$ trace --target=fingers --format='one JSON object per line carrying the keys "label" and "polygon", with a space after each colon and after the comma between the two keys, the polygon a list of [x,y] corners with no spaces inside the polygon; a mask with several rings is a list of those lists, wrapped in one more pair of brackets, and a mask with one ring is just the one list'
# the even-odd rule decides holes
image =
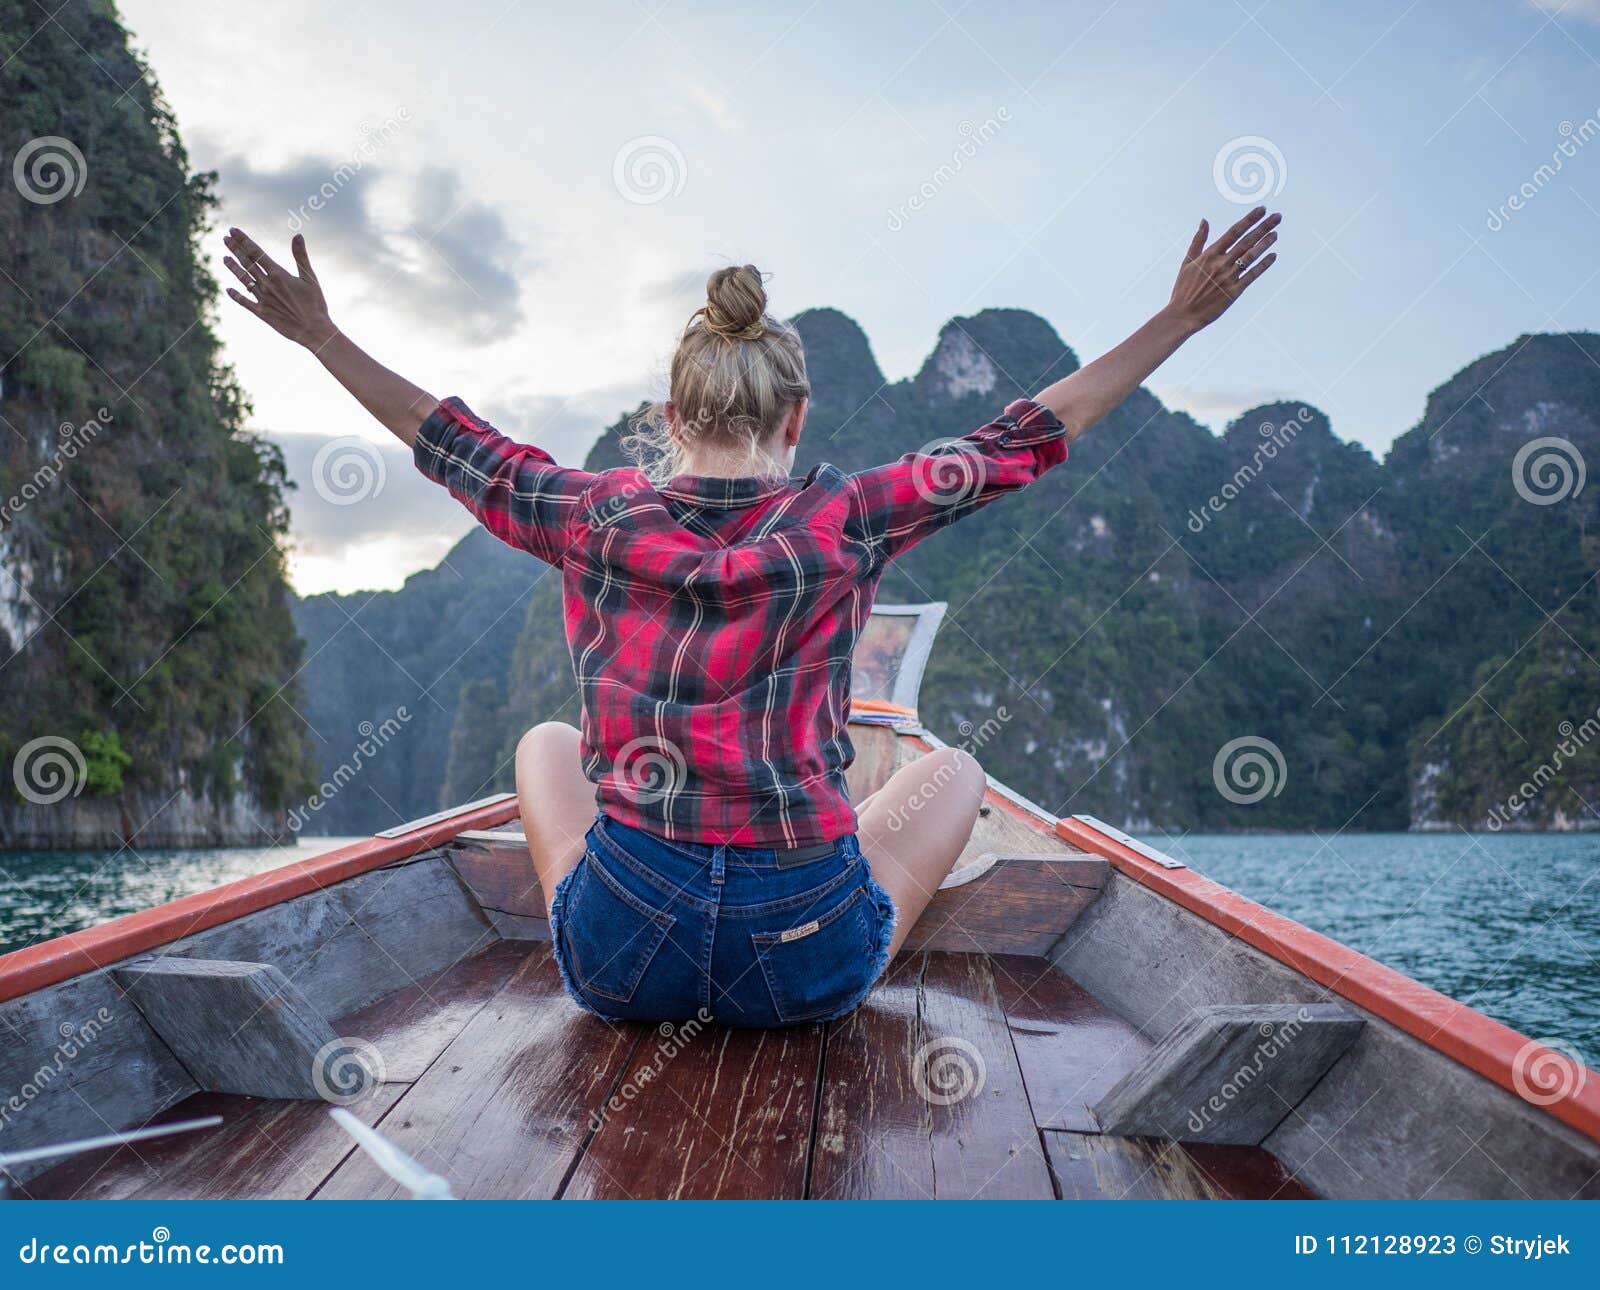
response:
{"label": "fingers", "polygon": [[1254,226],[1228,249],[1227,256],[1237,262],[1246,262],[1254,257],[1251,253],[1259,248],[1265,239],[1275,239],[1275,231],[1281,222],[1282,216],[1278,213],[1274,213]]}
{"label": "fingers", "polygon": [[226,294],[253,315],[264,320],[264,316],[259,305],[232,288],[226,288]]}
{"label": "fingers", "polygon": [[258,288],[256,279],[237,261],[230,256],[224,258],[225,267],[251,292],[257,292]]}
{"label": "fingers", "polygon": [[1241,292],[1249,286],[1272,266],[1276,259],[1276,253],[1271,253],[1241,276],[1238,283],[1238,291]]}
{"label": "fingers", "polygon": [[1207,249],[1209,253],[1228,254],[1235,242],[1239,240],[1246,231],[1264,216],[1266,208],[1258,206],[1239,219]]}
{"label": "fingers", "polygon": [[229,249],[246,265],[255,271],[258,276],[264,277],[276,272],[285,271],[246,234],[240,229],[232,228],[224,240]]}
{"label": "fingers", "polygon": [[1195,259],[1202,253],[1208,230],[1208,221],[1202,219],[1194,236],[1184,256],[1184,262],[1187,263]]}
{"label": "fingers", "polygon": [[1237,270],[1245,270],[1262,256],[1277,240],[1276,232],[1269,232],[1255,240],[1247,251],[1234,257],[1234,264]]}
{"label": "fingers", "polygon": [[303,235],[296,234],[291,241],[291,249],[293,257],[302,277],[314,282],[316,281],[316,274],[312,268]]}

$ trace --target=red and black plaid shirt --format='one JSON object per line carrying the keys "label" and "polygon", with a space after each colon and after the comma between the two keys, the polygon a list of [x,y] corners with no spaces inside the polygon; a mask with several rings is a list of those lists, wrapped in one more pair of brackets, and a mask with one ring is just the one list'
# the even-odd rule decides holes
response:
{"label": "red and black plaid shirt", "polygon": [[542,449],[513,442],[476,417],[459,399],[446,399],[426,419],[415,442],[415,461],[424,474],[446,486],[498,538],[562,569],[566,636],[581,691],[583,766],[607,815],[667,838],[782,848],[832,841],[856,828],[844,773],[854,758],[848,732],[852,655],[886,563],[935,530],[1032,481],[1068,455],[1061,421],[1037,403],[1020,399],[981,429],[854,475],[821,464],[802,480],[680,476],[659,490],[631,467],[594,473],[560,467]]}

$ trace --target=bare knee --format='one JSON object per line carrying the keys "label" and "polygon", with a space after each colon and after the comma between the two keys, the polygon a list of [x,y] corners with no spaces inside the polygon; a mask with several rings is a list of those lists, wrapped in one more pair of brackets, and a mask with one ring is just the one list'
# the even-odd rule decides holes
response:
{"label": "bare knee", "polygon": [[538,723],[523,734],[517,746],[516,757],[519,763],[526,759],[556,755],[575,754],[580,738],[579,730],[565,723],[551,721]]}
{"label": "bare knee", "polygon": [[986,787],[986,775],[976,758],[964,750],[951,746],[928,752],[920,761],[927,769],[928,782],[940,791],[947,789],[959,798],[969,797],[976,801],[981,799]]}

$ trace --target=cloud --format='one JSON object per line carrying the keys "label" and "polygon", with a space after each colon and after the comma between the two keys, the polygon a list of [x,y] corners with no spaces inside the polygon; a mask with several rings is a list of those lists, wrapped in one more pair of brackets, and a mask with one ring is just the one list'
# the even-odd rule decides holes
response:
{"label": "cloud", "polygon": [[1532,7],[1555,16],[1579,19],[1600,23],[1600,0],[1529,0]]}
{"label": "cloud", "polygon": [[525,255],[499,213],[487,205],[462,199],[460,175],[432,165],[417,177],[414,192],[414,217],[408,228],[412,251],[420,260],[410,272],[398,272],[382,296],[396,290],[419,316],[451,322],[473,343],[493,341],[522,322],[519,275]]}
{"label": "cloud", "polygon": [[[267,432],[265,436],[283,451],[288,476],[294,487],[288,496],[292,531],[291,579],[302,596],[328,590],[347,592],[398,587],[409,574],[434,565],[476,523],[470,513],[446,491],[416,470],[411,451],[397,442],[303,432]],[[540,445],[562,465],[581,466],[591,446],[605,427],[636,406],[646,391],[632,386],[615,386],[565,398],[510,393],[474,402],[474,409],[516,441]]]}
{"label": "cloud", "polygon": [[266,244],[285,241],[295,232],[304,232],[315,265],[331,260],[362,271],[379,303],[395,302],[415,318],[446,327],[472,345],[491,343],[522,323],[521,276],[537,267],[496,209],[463,197],[463,182],[458,173],[440,166],[430,166],[401,186],[359,155],[345,160],[306,154],[278,168],[257,167],[246,157],[226,156],[216,164],[225,215]]}
{"label": "cloud", "polygon": [[729,99],[718,91],[702,83],[694,81],[685,81],[680,83],[681,92],[690,103],[701,111],[724,133],[737,133],[742,129],[742,125]]}

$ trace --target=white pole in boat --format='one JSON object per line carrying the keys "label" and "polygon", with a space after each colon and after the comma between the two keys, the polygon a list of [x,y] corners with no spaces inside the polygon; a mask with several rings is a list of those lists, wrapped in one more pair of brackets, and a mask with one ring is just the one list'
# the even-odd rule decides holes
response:
{"label": "white pole in boat", "polygon": [[134,1143],[156,1138],[214,1127],[222,1124],[222,1116],[211,1116],[196,1119],[107,1134],[85,1139],[9,1153],[0,1154],[0,1197],[4,1193],[6,1178],[14,1166],[41,1160],[74,1155],[98,1149]]}
{"label": "white pole in boat", "polygon": [[411,1192],[413,1200],[456,1200],[447,1180],[427,1170],[372,1128],[342,1107],[330,1108],[330,1115],[356,1142],[382,1171],[397,1183]]}

